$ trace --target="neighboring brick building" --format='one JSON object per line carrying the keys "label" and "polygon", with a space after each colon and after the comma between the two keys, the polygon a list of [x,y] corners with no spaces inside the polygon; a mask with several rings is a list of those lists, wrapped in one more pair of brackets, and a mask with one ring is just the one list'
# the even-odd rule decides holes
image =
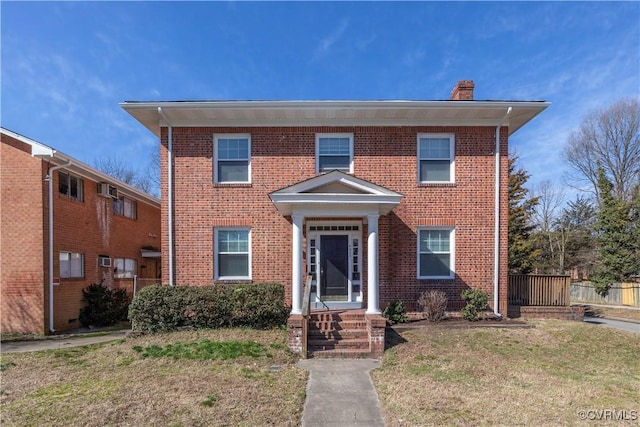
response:
{"label": "neighboring brick building", "polygon": [[[130,294],[133,290],[133,274],[145,278],[159,278],[161,238],[159,200],[109,176],[59,151],[1,127],[0,180],[0,246],[1,332],[26,332],[45,333],[79,327],[78,316],[83,303],[82,289],[93,283],[103,283],[113,288],[126,288]],[[53,219],[52,277],[50,276],[49,249],[49,188],[53,189],[51,196]],[[53,290],[53,311],[50,317],[50,294]]]}
{"label": "neighboring brick building", "polygon": [[[163,281],[179,285],[276,281],[283,284],[294,315],[301,313],[303,276],[313,272],[312,301],[315,307],[364,308],[371,314],[379,313],[391,300],[401,299],[412,311],[421,292],[437,288],[447,293],[451,310],[461,309],[460,292],[470,287],[488,291],[493,311],[507,315],[507,138],[548,106],[544,101],[473,101],[473,81],[460,81],[447,101],[244,101],[126,102],[120,105],[160,139],[162,158]],[[496,207],[496,187],[500,202]]]}

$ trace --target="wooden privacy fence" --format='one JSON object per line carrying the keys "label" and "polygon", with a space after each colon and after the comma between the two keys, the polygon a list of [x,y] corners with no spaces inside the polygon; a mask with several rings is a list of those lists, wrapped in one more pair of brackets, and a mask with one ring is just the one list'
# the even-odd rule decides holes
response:
{"label": "wooden privacy fence", "polygon": [[514,274],[508,276],[508,304],[519,306],[569,306],[569,302],[570,276],[546,275],[523,275]]}
{"label": "wooden privacy fence", "polygon": [[607,296],[603,297],[596,293],[594,288],[591,282],[575,282],[571,284],[570,293],[570,298],[572,303],[589,303],[640,307],[640,283],[621,283],[613,284],[610,289]]}

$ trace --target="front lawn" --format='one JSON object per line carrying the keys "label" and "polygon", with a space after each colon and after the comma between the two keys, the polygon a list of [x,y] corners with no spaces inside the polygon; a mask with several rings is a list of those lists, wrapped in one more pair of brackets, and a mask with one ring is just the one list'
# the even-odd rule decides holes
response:
{"label": "front lawn", "polygon": [[490,425],[529,425],[544,426],[575,425],[601,423],[613,425],[637,425],[640,414],[639,396],[640,384],[640,335],[571,321],[534,321],[535,329],[457,329],[437,327],[406,331],[395,337],[395,346],[387,350],[382,368],[371,373],[384,410],[387,424],[391,426]]}
{"label": "front lawn", "polygon": [[261,331],[245,329],[221,329],[178,332],[144,336],[96,345],[32,353],[6,354],[2,356],[2,385],[0,400],[1,424],[5,426],[102,426],[107,425],[170,426],[216,425],[220,426],[299,425],[305,396],[307,373],[295,366],[297,359],[288,349],[286,330]]}

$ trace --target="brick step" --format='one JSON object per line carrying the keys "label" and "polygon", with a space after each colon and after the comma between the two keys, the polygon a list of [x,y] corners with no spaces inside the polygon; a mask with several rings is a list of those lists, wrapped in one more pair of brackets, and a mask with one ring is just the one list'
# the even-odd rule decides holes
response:
{"label": "brick step", "polygon": [[332,358],[351,359],[366,358],[379,357],[372,354],[369,349],[346,349],[338,348],[340,349],[320,350],[309,350],[308,356],[312,358]]}
{"label": "brick step", "polygon": [[350,311],[342,312],[336,311],[334,312],[330,311],[325,312],[321,312],[311,313],[310,318],[311,321],[348,321],[353,320],[365,322],[365,316],[363,312],[355,311]]}
{"label": "brick step", "polygon": [[368,340],[368,331],[361,329],[341,329],[323,330],[309,328],[308,335],[309,339],[364,339]]}
{"label": "brick step", "polygon": [[338,349],[370,349],[369,339],[326,339],[309,337],[308,342],[307,342],[309,351]]}
{"label": "brick step", "polygon": [[360,321],[351,320],[347,321],[309,321],[309,329],[325,330],[356,329],[367,330],[367,325],[366,321]]}

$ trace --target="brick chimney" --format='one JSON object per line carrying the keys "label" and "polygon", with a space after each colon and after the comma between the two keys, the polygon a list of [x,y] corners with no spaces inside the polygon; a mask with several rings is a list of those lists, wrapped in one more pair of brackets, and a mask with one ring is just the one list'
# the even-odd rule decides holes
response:
{"label": "brick chimney", "polygon": [[450,97],[451,100],[473,100],[474,82],[471,80],[460,80],[452,90]]}

